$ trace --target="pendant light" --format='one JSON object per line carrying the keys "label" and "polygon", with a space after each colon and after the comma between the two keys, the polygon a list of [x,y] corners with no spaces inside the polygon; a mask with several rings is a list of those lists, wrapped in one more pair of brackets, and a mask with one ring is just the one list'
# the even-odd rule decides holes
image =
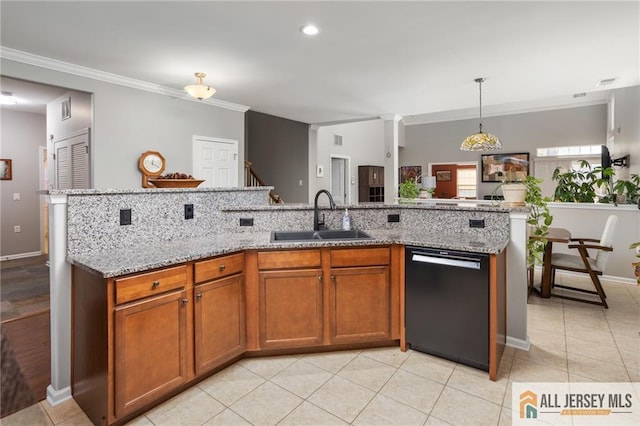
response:
{"label": "pendant light", "polygon": [[196,84],[184,86],[184,90],[191,96],[200,100],[206,99],[212,96],[216,91],[213,87],[203,84],[203,79],[207,74],[198,72],[195,74],[196,80]]}
{"label": "pendant light", "polygon": [[486,80],[483,78],[477,78],[473,80],[479,84],[480,102],[480,115],[479,132],[469,136],[463,141],[460,147],[460,150],[467,151],[484,151],[498,149],[502,149],[502,144],[496,136],[482,131],[482,83]]}

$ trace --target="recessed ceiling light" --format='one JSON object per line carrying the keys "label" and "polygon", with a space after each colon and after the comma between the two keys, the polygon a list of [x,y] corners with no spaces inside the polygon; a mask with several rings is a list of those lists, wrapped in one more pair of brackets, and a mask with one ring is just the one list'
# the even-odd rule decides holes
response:
{"label": "recessed ceiling light", "polygon": [[10,92],[2,91],[0,94],[0,104],[5,105],[14,105],[18,103],[18,99]]}
{"label": "recessed ceiling light", "polygon": [[311,24],[308,24],[301,27],[300,30],[303,34],[308,35],[314,35],[318,34],[319,30],[315,25]]}

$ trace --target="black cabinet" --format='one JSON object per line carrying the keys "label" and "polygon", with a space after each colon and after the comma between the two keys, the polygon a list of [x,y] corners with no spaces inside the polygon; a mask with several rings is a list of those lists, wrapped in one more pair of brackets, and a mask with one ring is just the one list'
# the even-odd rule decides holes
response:
{"label": "black cabinet", "polygon": [[384,202],[384,166],[363,165],[358,167],[359,188],[358,195],[358,202]]}

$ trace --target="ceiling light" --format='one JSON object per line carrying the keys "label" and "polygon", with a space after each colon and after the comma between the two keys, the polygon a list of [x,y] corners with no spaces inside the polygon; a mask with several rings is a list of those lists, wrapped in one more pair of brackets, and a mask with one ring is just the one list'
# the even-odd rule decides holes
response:
{"label": "ceiling light", "polygon": [[482,131],[482,92],[481,88],[482,84],[485,80],[484,78],[477,78],[473,80],[479,84],[480,102],[480,115],[479,132],[469,136],[463,141],[460,147],[460,150],[467,151],[484,151],[502,148],[502,144],[496,136]]}
{"label": "ceiling light", "polygon": [[308,35],[314,35],[318,34],[319,30],[315,25],[309,24],[301,27],[300,30],[303,34]]}
{"label": "ceiling light", "polygon": [[13,97],[13,93],[5,91],[0,92],[0,104],[5,105],[14,105],[18,103],[18,99],[14,96]]}
{"label": "ceiling light", "polygon": [[184,90],[191,96],[200,100],[206,99],[212,96],[216,91],[213,87],[203,84],[203,78],[206,77],[206,73],[195,73],[196,80],[196,84],[184,86]]}

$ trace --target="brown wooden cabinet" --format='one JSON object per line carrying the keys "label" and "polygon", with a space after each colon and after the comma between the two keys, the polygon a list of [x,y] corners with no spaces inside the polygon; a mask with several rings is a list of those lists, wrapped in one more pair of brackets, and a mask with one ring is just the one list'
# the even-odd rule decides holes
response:
{"label": "brown wooden cabinet", "polygon": [[238,254],[196,263],[194,266],[196,281],[211,278],[223,277],[196,285],[194,289],[195,308],[194,313],[195,353],[195,370],[197,376],[205,373],[242,354],[246,348],[244,286],[244,277],[242,273],[244,265],[244,254]]}
{"label": "brown wooden cabinet", "polygon": [[391,253],[390,248],[385,247],[378,248],[340,249],[331,249],[330,302],[329,306],[330,340],[332,344],[365,342],[391,339],[392,315],[391,304],[392,300],[390,271]]}
{"label": "brown wooden cabinet", "polygon": [[382,166],[362,165],[364,166],[358,166],[358,202],[384,202],[384,167]]}
{"label": "brown wooden cabinet", "polygon": [[117,307],[115,313],[115,417],[122,417],[139,409],[188,381],[187,362],[187,318],[188,300],[186,291],[175,291],[166,294]]}
{"label": "brown wooden cabinet", "polygon": [[94,424],[112,424],[127,421],[172,393],[213,372],[247,352],[294,352],[339,345],[343,348],[379,342],[383,345],[400,338],[400,266],[401,246],[372,247],[318,248],[286,250],[253,250],[196,261],[152,271],[109,279],[77,267],[72,268],[73,297],[72,378],[72,395]]}
{"label": "brown wooden cabinet", "polygon": [[323,337],[323,282],[320,250],[289,250],[285,251],[258,252],[259,316],[259,340],[260,348],[267,349],[321,345]]}

